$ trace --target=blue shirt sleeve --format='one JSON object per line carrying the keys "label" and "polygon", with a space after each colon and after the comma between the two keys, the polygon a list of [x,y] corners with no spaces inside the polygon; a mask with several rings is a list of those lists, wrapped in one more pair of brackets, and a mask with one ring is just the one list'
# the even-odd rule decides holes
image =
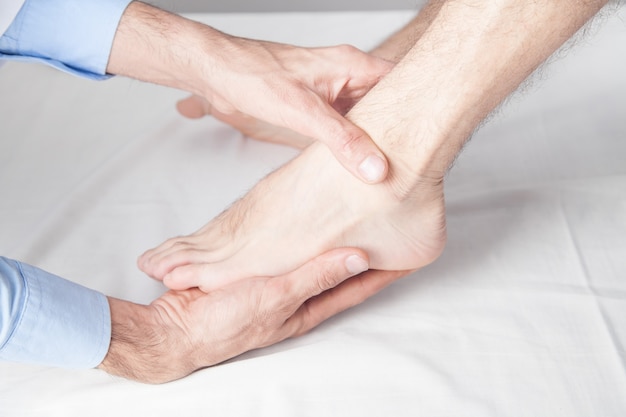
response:
{"label": "blue shirt sleeve", "polygon": [[106,69],[115,33],[122,15],[131,0],[26,0],[12,23],[0,38],[0,59],[8,59],[22,61],[37,61],[45,63],[63,71],[93,79],[107,79]]}
{"label": "blue shirt sleeve", "polygon": [[108,351],[111,332],[110,310],[107,298],[102,294],[31,266],[0,256],[0,360],[29,363],[68,368],[92,368],[100,364]]}

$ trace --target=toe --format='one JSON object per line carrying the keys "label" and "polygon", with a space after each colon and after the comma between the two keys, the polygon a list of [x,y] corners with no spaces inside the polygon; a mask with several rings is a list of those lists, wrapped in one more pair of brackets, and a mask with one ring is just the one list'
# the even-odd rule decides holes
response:
{"label": "toe", "polygon": [[174,269],[164,277],[163,281],[165,285],[171,289],[180,290],[196,287],[200,288],[203,292],[209,292],[229,284],[250,275],[250,273],[241,270],[241,268],[237,268],[237,272],[228,262],[217,262],[219,263],[196,264],[191,264],[178,267]]}

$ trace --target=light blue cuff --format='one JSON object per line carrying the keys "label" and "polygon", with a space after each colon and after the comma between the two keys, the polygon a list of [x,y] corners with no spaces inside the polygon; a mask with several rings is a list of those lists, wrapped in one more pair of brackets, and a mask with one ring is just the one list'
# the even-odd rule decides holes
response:
{"label": "light blue cuff", "polygon": [[20,362],[67,368],[92,368],[100,364],[108,351],[111,332],[110,310],[107,298],[102,294],[26,264],[0,257],[0,326],[0,360]]}
{"label": "light blue cuff", "polygon": [[120,19],[131,0],[27,0],[10,26],[0,39],[0,59],[8,59],[22,61],[37,61],[45,63],[63,71],[93,79],[107,79],[106,69],[113,41]]}

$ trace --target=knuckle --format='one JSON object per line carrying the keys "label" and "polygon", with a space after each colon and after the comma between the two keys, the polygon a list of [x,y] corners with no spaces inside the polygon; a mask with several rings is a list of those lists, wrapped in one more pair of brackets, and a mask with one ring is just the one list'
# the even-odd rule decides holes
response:
{"label": "knuckle", "polygon": [[293,308],[293,303],[294,295],[296,291],[293,284],[287,280],[272,280],[267,283],[268,293],[273,295],[265,302],[264,308],[260,309],[261,315],[268,323],[286,317],[287,312]]}
{"label": "knuckle", "polygon": [[352,129],[348,129],[342,128],[339,134],[336,135],[339,145],[339,149],[342,154],[348,157],[350,157],[358,153],[360,147],[362,142],[362,135]]}
{"label": "knuckle", "polygon": [[337,46],[337,51],[342,54],[347,55],[351,55],[360,54],[362,53],[359,49],[352,45],[348,44],[341,44]]}
{"label": "knuckle", "polygon": [[258,312],[253,318],[250,323],[249,329],[251,334],[257,339],[264,340],[268,338],[271,338],[274,333],[279,330],[286,319],[284,309],[265,309]]}
{"label": "knuckle", "polygon": [[336,286],[337,282],[337,273],[331,268],[327,267],[323,267],[318,273],[317,277],[315,281],[315,290],[317,294],[319,294],[327,290]]}

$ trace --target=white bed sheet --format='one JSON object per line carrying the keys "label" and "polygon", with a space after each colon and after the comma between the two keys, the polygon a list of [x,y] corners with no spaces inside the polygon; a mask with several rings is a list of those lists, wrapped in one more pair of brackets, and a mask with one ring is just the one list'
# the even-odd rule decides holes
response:
{"label": "white bed sheet", "polygon": [[[304,337],[244,355],[225,364],[198,372],[183,380],[158,387],[117,379],[97,370],[68,370],[0,363],[0,415],[4,417],[47,416],[357,416],[626,416],[626,53],[626,13],[623,8],[569,54],[553,63],[536,86],[512,99],[473,139],[458,161],[447,182],[449,245],[438,262],[386,289],[370,301],[332,319]],[[43,66],[9,63],[0,72],[0,251],[111,295],[147,303],[164,289],[135,269],[136,256],[169,236],[192,232],[250,188],[258,179],[296,154],[290,149],[251,141],[213,120],[189,121],[177,116],[173,105],[180,92],[119,78],[100,83],[74,78]],[[233,34],[311,45],[349,42],[366,49],[411,17],[411,12],[226,15],[193,15],[199,19]]]}

